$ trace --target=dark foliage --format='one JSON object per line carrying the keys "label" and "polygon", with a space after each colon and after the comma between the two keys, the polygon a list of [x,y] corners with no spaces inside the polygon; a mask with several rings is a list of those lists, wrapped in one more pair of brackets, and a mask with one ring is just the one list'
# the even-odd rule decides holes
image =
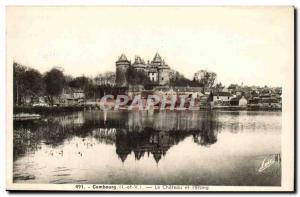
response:
{"label": "dark foliage", "polygon": [[25,97],[32,98],[36,96],[38,96],[42,94],[44,89],[44,83],[42,75],[40,72],[34,69],[28,68],[19,64],[15,63],[13,65],[13,86],[14,102],[17,106],[24,102]]}
{"label": "dark foliage", "polygon": [[77,77],[72,80],[68,83],[69,86],[73,88],[78,88],[85,89],[85,87],[89,86],[91,82],[90,83],[90,79],[84,76],[80,76],[82,77]]}
{"label": "dark foliage", "polygon": [[60,94],[61,94],[62,91],[65,84],[65,80],[64,75],[62,71],[56,68],[54,68],[47,72],[44,77],[46,88],[46,93],[52,96],[56,96]]}
{"label": "dark foliage", "polygon": [[145,72],[141,71],[139,71],[131,67],[129,67],[129,69],[127,71],[126,76],[127,74],[128,83],[134,85],[138,84],[140,85],[144,85],[151,84],[151,82],[149,78]]}

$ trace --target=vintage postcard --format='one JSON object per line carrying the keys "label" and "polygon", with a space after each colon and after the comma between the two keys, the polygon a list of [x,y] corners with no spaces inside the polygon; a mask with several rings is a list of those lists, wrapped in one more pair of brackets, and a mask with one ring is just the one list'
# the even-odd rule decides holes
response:
{"label": "vintage postcard", "polygon": [[207,7],[71,6],[7,6],[6,12],[7,128],[6,190],[120,191],[181,192],[242,191],[294,191],[294,6]]}

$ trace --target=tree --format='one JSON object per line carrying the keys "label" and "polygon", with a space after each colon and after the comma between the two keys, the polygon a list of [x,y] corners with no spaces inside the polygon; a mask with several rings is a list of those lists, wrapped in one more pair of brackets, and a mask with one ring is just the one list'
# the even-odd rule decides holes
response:
{"label": "tree", "polygon": [[80,76],[82,77],[77,77],[72,80],[69,82],[69,86],[73,88],[79,88],[83,89],[90,84],[90,79],[84,76]]}
{"label": "tree", "polygon": [[27,98],[32,100],[34,97],[42,95],[44,91],[44,83],[42,75],[39,71],[36,70],[22,65],[15,62],[13,64],[13,85],[14,99],[14,103],[15,105],[19,105],[24,103],[24,99]]}
{"label": "tree", "polygon": [[145,72],[141,71],[135,69],[130,67],[127,71],[126,76],[127,74],[128,83],[130,84],[134,84],[132,85],[136,84],[143,85],[151,84],[151,82],[149,78]]}
{"label": "tree", "polygon": [[53,106],[53,97],[61,94],[65,84],[65,78],[63,73],[60,69],[56,68],[54,68],[45,73],[44,80],[46,88],[46,93],[48,94],[50,102]]}
{"label": "tree", "polygon": [[104,72],[106,73],[101,74],[103,73],[97,75],[94,80],[95,80],[96,84],[99,85],[113,85],[114,87],[116,80],[116,76],[115,72]]}
{"label": "tree", "polygon": [[169,77],[170,81],[175,81],[177,77],[179,74],[180,73],[175,70],[171,69],[169,72]]}
{"label": "tree", "polygon": [[24,86],[23,81],[24,74],[27,68],[26,67],[15,62],[13,64],[13,90],[14,104],[16,105],[20,105],[22,102]]}
{"label": "tree", "polygon": [[216,93],[217,92],[218,92],[222,91],[224,87],[221,82],[219,84],[218,82],[215,86]]}
{"label": "tree", "polygon": [[194,76],[194,80],[198,81],[200,83],[203,88],[203,92],[208,92],[206,91],[212,90],[210,89],[214,86],[215,82],[217,76],[216,73],[212,72],[209,72],[205,70],[201,70],[197,72],[196,72]]}
{"label": "tree", "polygon": [[65,75],[65,83],[68,84],[73,80],[73,77],[70,75]]}
{"label": "tree", "polygon": [[228,89],[236,90],[239,86],[238,84],[230,84],[228,87]]}
{"label": "tree", "polygon": [[173,86],[188,86],[192,85],[192,82],[188,79],[183,76],[185,75],[181,75],[178,71],[172,70],[171,70],[169,74],[170,80],[170,84]]}
{"label": "tree", "polygon": [[27,69],[23,75],[23,89],[25,96],[29,96],[31,100],[34,97],[39,96],[43,93],[44,87],[44,83],[42,75],[40,72],[34,69]]}

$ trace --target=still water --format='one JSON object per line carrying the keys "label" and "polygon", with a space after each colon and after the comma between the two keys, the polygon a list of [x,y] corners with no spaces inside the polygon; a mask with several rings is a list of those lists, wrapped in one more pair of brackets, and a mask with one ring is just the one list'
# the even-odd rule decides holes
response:
{"label": "still water", "polygon": [[[80,183],[115,184],[166,184],[221,185],[239,185],[276,186],[281,184],[281,162],[279,158],[281,151],[281,112],[255,112],[251,111],[231,112],[220,111],[208,112],[115,112],[85,111],[66,115],[46,116],[39,120],[14,121],[14,149],[13,178],[14,182],[31,183]],[[273,158],[271,165],[260,171],[263,161],[268,161]]]}

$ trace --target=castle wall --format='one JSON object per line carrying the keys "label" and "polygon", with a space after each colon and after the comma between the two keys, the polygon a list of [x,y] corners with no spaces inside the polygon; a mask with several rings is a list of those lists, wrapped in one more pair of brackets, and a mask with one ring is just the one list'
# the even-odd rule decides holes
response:
{"label": "castle wall", "polygon": [[116,68],[116,85],[119,87],[126,87],[128,86],[128,82],[126,74],[129,67],[129,65],[117,65]]}
{"label": "castle wall", "polygon": [[159,69],[158,76],[159,78],[158,83],[159,81],[159,85],[169,85],[169,80],[170,82],[169,75],[169,69]]}
{"label": "castle wall", "polygon": [[150,80],[151,81],[152,81],[156,82],[158,79],[158,73],[154,72],[149,72],[148,76]]}

